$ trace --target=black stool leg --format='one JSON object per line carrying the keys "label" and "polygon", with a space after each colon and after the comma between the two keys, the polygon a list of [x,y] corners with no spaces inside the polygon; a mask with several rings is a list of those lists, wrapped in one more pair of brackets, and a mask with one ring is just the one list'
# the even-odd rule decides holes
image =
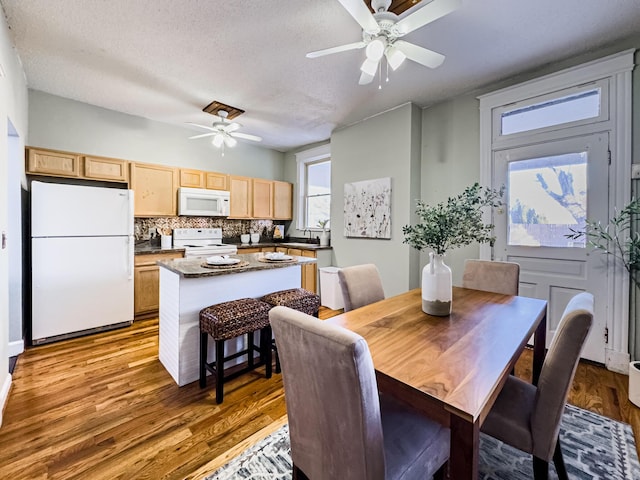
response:
{"label": "black stool leg", "polygon": [[224,367],[224,340],[216,340],[216,403],[220,404],[223,400]]}
{"label": "black stool leg", "polygon": [[247,340],[246,349],[248,353],[248,368],[253,370],[254,366],[254,333],[253,331],[248,333],[247,334]]}
{"label": "black stool leg", "polygon": [[265,359],[266,369],[266,378],[272,378],[272,330],[269,324],[261,330],[261,355],[264,355]]}
{"label": "black stool leg", "polygon": [[206,385],[206,371],[207,353],[208,333],[204,332],[200,332],[200,352],[199,375],[199,384],[200,388],[204,388]]}

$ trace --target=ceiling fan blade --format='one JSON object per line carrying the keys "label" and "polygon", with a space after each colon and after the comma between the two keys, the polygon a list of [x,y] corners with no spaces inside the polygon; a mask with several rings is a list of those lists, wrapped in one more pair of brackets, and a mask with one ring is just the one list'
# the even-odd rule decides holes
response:
{"label": "ceiling fan blade", "polygon": [[258,142],[262,141],[262,138],[258,136],[242,133],[238,132],[229,133],[231,137],[241,138],[244,139]]}
{"label": "ceiling fan blade", "polygon": [[316,58],[322,56],[345,51],[364,48],[367,45],[363,42],[354,42],[356,43],[347,44],[340,46],[330,48],[312,52],[307,53],[306,56],[308,58]]}
{"label": "ceiling fan blade", "polygon": [[238,130],[241,126],[241,124],[234,122],[232,123],[225,123],[223,129],[228,133],[234,132],[234,131]]}
{"label": "ceiling fan blade", "polygon": [[372,13],[362,0],[338,0],[342,5],[363,29],[367,33],[375,34],[379,32],[380,28]]}
{"label": "ceiling fan blade", "polygon": [[402,40],[398,40],[392,45],[406,55],[407,58],[430,68],[436,68],[442,64],[445,58],[445,56],[436,52],[424,48]]}
{"label": "ceiling fan blade", "polygon": [[371,75],[365,72],[361,72],[361,75],[359,81],[359,85],[365,85],[370,84],[373,80],[375,75]]}
{"label": "ceiling fan blade", "polygon": [[187,124],[195,126],[209,130],[214,131],[218,130],[210,126],[207,126],[191,122],[186,122],[186,124]]}
{"label": "ceiling fan blade", "polygon": [[436,20],[446,15],[459,8],[462,4],[462,0],[433,0],[406,17],[398,21],[395,26],[402,36],[408,33]]}
{"label": "ceiling fan blade", "polygon": [[212,133],[208,133],[192,136],[187,138],[190,139],[196,139],[210,136],[215,135],[216,135],[216,132],[210,132]]}

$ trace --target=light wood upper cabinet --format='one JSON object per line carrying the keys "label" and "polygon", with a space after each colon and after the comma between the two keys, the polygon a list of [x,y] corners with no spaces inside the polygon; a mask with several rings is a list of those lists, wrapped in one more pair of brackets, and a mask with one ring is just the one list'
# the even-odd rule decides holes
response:
{"label": "light wood upper cabinet", "polygon": [[273,181],[273,218],[280,220],[291,220],[293,217],[292,207],[293,209],[293,186],[291,183],[279,181]]}
{"label": "light wood upper cabinet", "polygon": [[212,172],[205,172],[205,188],[209,189],[220,190],[229,190],[228,181],[228,175],[220,173]]}
{"label": "light wood upper cabinet", "polygon": [[253,190],[252,185],[252,178],[248,177],[234,176],[230,175],[229,178],[230,204],[230,213],[229,218],[252,218],[253,211],[252,210],[252,194]]}
{"label": "light wood upper cabinet", "polygon": [[84,177],[92,179],[124,182],[128,182],[128,163],[126,160],[98,157],[84,156]]}
{"label": "light wood upper cabinet", "polygon": [[169,167],[159,165],[138,163],[131,163],[131,177],[130,188],[134,190],[135,198],[134,208],[135,216],[141,217],[152,216],[176,216],[178,174],[176,169]]}
{"label": "light wood upper cabinet", "polygon": [[29,148],[27,151],[27,164],[26,173],[58,176],[71,177],[77,178],[81,176],[81,156],[73,153],[46,150]]}
{"label": "light wood upper cabinet", "polygon": [[204,188],[205,184],[204,176],[205,172],[198,170],[180,169],[180,187],[199,188]]}
{"label": "light wood upper cabinet", "polygon": [[273,218],[273,181],[253,178],[252,180],[253,190],[253,218],[268,219]]}

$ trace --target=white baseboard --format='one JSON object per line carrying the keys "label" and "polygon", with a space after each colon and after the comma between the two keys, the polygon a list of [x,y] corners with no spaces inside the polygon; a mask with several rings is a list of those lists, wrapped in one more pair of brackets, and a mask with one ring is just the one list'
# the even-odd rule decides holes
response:
{"label": "white baseboard", "polygon": [[612,371],[623,374],[628,375],[629,369],[630,357],[629,353],[613,351],[608,349],[604,352],[606,356],[605,363],[606,368]]}
{"label": "white baseboard", "polygon": [[8,347],[8,353],[9,357],[10,357],[16,356],[24,352],[24,340],[21,340],[17,341],[13,341],[9,342]]}
{"label": "white baseboard", "polygon": [[0,428],[2,424],[3,416],[4,409],[8,400],[9,393],[11,388],[12,378],[11,374],[7,374],[4,382],[0,390]]}

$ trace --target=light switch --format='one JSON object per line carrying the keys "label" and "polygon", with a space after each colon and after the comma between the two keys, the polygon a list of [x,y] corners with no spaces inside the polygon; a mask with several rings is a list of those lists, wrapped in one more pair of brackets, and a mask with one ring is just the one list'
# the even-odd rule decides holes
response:
{"label": "light switch", "polygon": [[640,164],[632,164],[631,178],[634,179],[640,179]]}

